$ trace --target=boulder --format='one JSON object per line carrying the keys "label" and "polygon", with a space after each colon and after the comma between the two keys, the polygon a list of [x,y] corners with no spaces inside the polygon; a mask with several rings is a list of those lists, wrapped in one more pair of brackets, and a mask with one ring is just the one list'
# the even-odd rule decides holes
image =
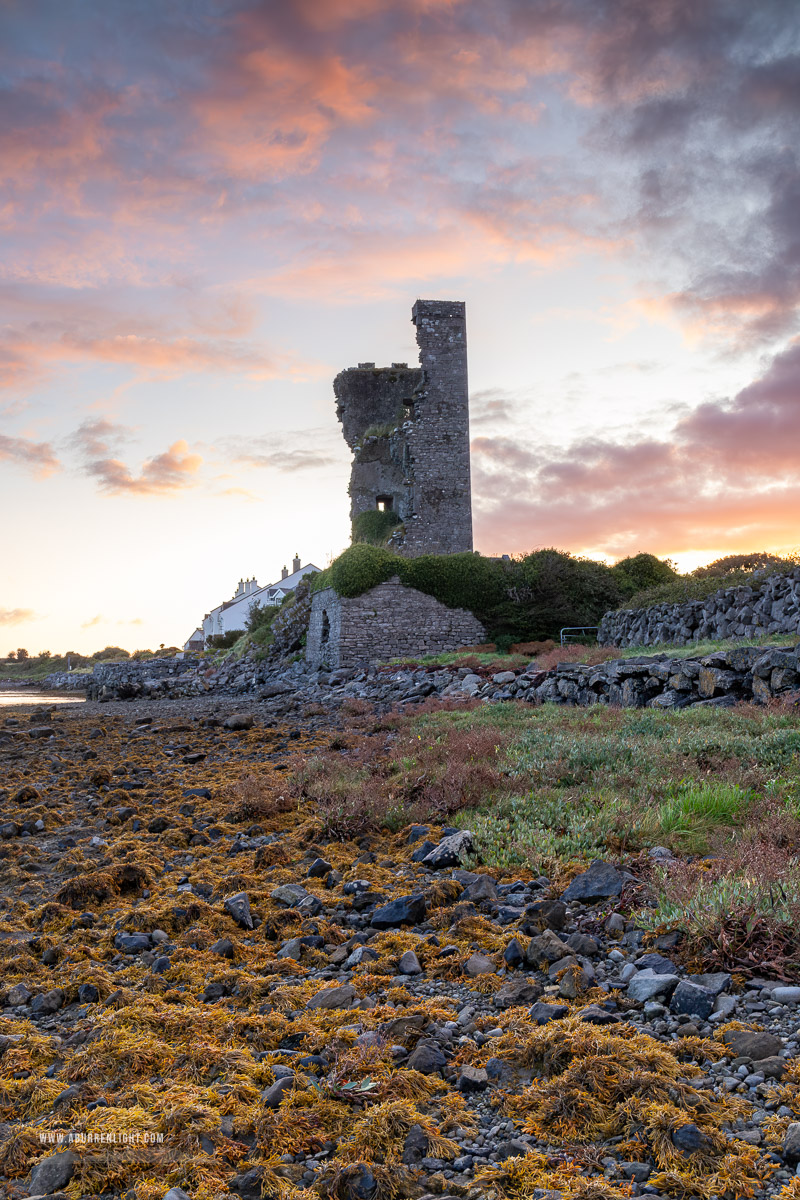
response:
{"label": "boulder", "polygon": [[252,714],[248,713],[233,713],[226,718],[223,723],[223,727],[228,730],[237,731],[247,730],[253,727],[254,723],[254,718]]}
{"label": "boulder", "polygon": [[323,989],[314,995],[307,1003],[306,1008],[311,1009],[329,1009],[350,1008],[357,996],[356,989],[350,984],[337,987]]}
{"label": "boulder", "polygon": [[248,898],[246,892],[241,892],[225,898],[223,902],[224,909],[241,928],[252,930],[254,926]]}
{"label": "boulder", "polygon": [[657,996],[663,996],[671,994],[679,984],[679,979],[677,975],[657,973],[651,970],[641,971],[630,980],[627,989],[627,994],[630,999],[643,1003]]}
{"label": "boulder", "polygon": [[542,988],[540,984],[530,979],[523,978],[510,981],[503,985],[493,996],[493,1003],[496,1008],[503,1009],[533,1003],[542,995]]}
{"label": "boulder", "polygon": [[467,960],[464,964],[463,970],[465,974],[472,977],[476,977],[480,975],[494,973],[495,966],[492,960],[485,955],[475,951]]}
{"label": "boulder", "polygon": [[36,1164],[31,1173],[28,1193],[32,1196],[46,1195],[57,1192],[66,1186],[72,1177],[76,1166],[76,1157],[72,1151],[68,1150],[62,1152],[49,1155]]}
{"label": "boulder", "polygon": [[488,1072],[483,1068],[466,1065],[461,1068],[458,1084],[459,1090],[463,1093],[472,1093],[485,1091],[489,1084]]}
{"label": "boulder", "polygon": [[774,1035],[766,1032],[746,1030],[727,1030],[722,1035],[722,1041],[732,1051],[734,1056],[760,1060],[779,1055],[784,1046],[781,1039]]}
{"label": "boulder", "polygon": [[473,850],[474,844],[473,834],[467,830],[461,830],[444,838],[422,860],[423,864],[431,869],[437,870],[458,867],[465,857]]}
{"label": "boulder", "polygon": [[670,1005],[670,1011],[676,1014],[686,1014],[706,1021],[713,1011],[716,994],[710,990],[688,979],[684,979],[679,982],[673,993]]}
{"label": "boulder", "polygon": [[576,877],[561,896],[565,902],[577,901],[595,901],[619,896],[623,886],[623,876],[613,865],[602,860],[595,860],[586,871]]}
{"label": "boulder", "polygon": [[386,930],[406,925],[416,925],[425,919],[426,905],[425,898],[421,893],[396,898],[383,907],[376,909],[371,918],[371,925],[377,930]]}
{"label": "boulder", "polygon": [[447,1066],[447,1060],[441,1049],[434,1043],[420,1042],[408,1058],[405,1065],[409,1068],[416,1070],[423,1074],[429,1075],[441,1072]]}
{"label": "boulder", "polygon": [[542,1002],[541,1001],[534,1004],[529,1011],[529,1016],[532,1021],[539,1025],[545,1024],[552,1020],[557,1020],[562,1018],[568,1014],[569,1010],[569,1006],[565,1004]]}
{"label": "boulder", "polygon": [[400,958],[398,965],[398,973],[402,975],[411,976],[418,975],[423,973],[423,969],[416,954],[413,950],[407,950]]}
{"label": "boulder", "polygon": [[277,1079],[262,1092],[262,1100],[266,1108],[275,1109],[279,1107],[285,1093],[291,1091],[294,1086],[294,1075],[288,1075]]}

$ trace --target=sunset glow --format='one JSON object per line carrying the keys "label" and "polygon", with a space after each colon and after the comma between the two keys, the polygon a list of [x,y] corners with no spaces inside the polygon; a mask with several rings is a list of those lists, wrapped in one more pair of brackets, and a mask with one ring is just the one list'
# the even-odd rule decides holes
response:
{"label": "sunset glow", "polygon": [[0,6],[0,159],[0,466],[3,502],[0,649],[92,651],[110,642],[131,649],[184,642],[205,612],[231,595],[241,577],[271,583],[295,554],[322,567],[349,541],[348,459],[330,383],[339,370],[362,361],[417,361],[411,307],[418,295],[466,301],[470,364],[475,547],[495,555],[550,545],[611,560],[644,550],[673,558],[685,569],[735,551],[800,549],[800,6],[793,0],[523,0],[313,0],[150,3],[8,0]]}

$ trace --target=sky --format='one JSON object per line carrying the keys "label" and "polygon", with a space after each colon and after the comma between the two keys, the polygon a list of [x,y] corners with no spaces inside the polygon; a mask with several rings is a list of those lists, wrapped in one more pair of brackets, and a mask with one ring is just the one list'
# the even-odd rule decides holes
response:
{"label": "sky", "polygon": [[336,418],[331,380],[341,368],[361,362],[417,361],[410,311],[416,297],[467,301],[475,544],[484,554],[519,553],[549,545],[610,561],[642,550],[671,557],[685,570],[726,553],[800,548],[800,3],[788,0],[216,0],[0,0],[0,648],[89,652],[111,643],[132,649],[184,643],[205,612],[232,595],[241,577],[272,583],[295,554],[322,567],[349,543],[348,456]]}

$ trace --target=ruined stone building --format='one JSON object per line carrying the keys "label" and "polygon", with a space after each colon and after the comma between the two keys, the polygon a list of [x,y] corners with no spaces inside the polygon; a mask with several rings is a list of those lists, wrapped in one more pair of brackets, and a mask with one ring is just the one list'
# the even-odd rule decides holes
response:
{"label": "ruined stone building", "polygon": [[[353,541],[386,539],[389,548],[405,556],[472,552],[472,536],[466,329],[464,302],[418,300],[411,311],[421,358],[418,368],[400,362],[379,369],[371,361],[343,371],[333,381],[338,415],[353,458],[350,489]],[[312,666],[337,670],[396,656],[434,654],[484,642],[486,632],[473,614],[463,609],[450,609],[431,596],[406,586],[395,576],[360,596],[346,599],[328,587],[313,594],[306,655]]]}
{"label": "ruined stone building", "polygon": [[345,438],[354,453],[350,489],[354,540],[376,525],[368,515],[377,512],[387,514],[379,525],[389,533],[389,547],[404,555],[445,554],[472,550],[472,537],[466,326],[464,302],[418,300],[411,311],[420,355],[419,368],[400,363],[381,368],[367,362],[341,372],[334,381],[337,410]]}

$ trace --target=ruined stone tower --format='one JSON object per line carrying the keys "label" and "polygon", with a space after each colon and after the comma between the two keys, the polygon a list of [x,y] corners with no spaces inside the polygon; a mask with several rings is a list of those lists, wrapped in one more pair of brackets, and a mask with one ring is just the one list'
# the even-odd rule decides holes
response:
{"label": "ruined stone tower", "polygon": [[338,415],[353,456],[350,490],[354,540],[385,540],[389,547],[404,555],[445,554],[472,550],[472,535],[466,330],[464,302],[418,300],[412,311],[420,357],[419,369],[398,362],[384,369],[367,362],[341,372],[334,381]]}

